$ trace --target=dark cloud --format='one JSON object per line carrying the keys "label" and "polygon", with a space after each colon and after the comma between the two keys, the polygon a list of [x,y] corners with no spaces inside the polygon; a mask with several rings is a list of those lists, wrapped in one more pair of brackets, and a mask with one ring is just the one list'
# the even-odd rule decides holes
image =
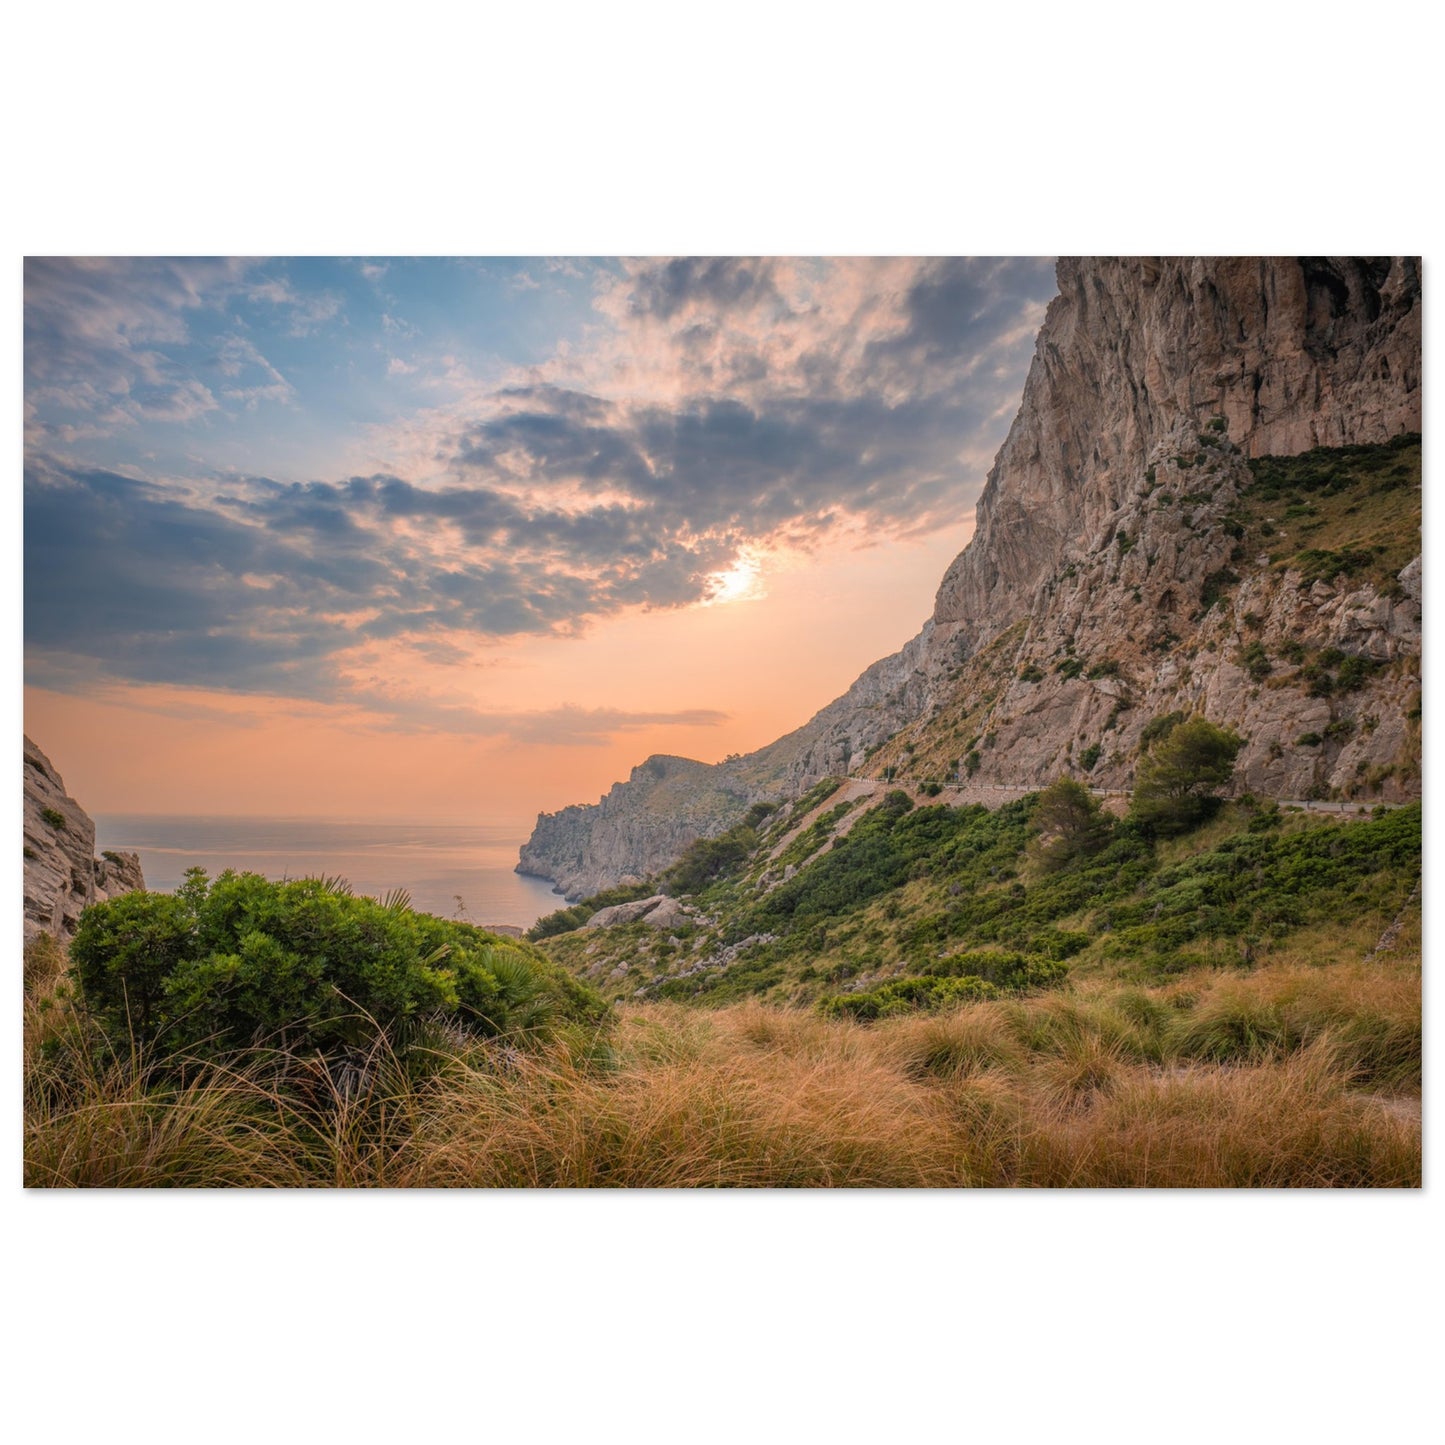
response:
{"label": "dark cloud", "polygon": [[636,315],[652,315],[667,321],[693,305],[722,312],[765,302],[784,305],[773,276],[773,263],[767,260],[738,258],[679,258],[649,265],[634,277],[629,309]]}
{"label": "dark cloud", "polygon": [[876,362],[886,357],[904,357],[920,368],[959,359],[969,362],[997,348],[1000,338],[1012,334],[1029,303],[1050,297],[1055,290],[1052,260],[948,258],[925,263],[906,295],[907,328],[899,335],[870,345],[870,359]]}

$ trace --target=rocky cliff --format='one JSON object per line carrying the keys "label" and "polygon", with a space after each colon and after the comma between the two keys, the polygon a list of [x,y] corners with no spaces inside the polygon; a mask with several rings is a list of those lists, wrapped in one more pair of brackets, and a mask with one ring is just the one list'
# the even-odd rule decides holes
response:
{"label": "rocky cliff", "polygon": [[616,784],[596,805],[573,805],[554,813],[540,815],[530,840],[522,847],[517,871],[550,879],[574,900],[622,882],[634,882],[666,867],[696,838],[720,833],[744,813],[749,800],[749,784],[732,763],[714,766],[683,758],[656,754],[632,770],[629,780]]}
{"label": "rocky cliff", "polygon": [[795,796],[820,777],[848,772],[1030,786],[1068,771],[1102,787],[1128,787],[1148,723],[1163,714],[1198,711],[1241,732],[1240,786],[1279,797],[1418,797],[1420,612],[1419,451],[1422,304],[1419,263],[1409,258],[1063,260],[1018,413],[979,499],[975,537],[947,571],[924,630],[796,732],[744,759],[674,772],[664,791],[643,766],[599,804],[541,818],[522,868],[556,879],[575,894],[657,870],[695,837],[722,831],[758,797]]}
{"label": "rocky cliff", "polygon": [[93,821],[66,791],[62,779],[44,753],[28,737],[24,737],[24,933],[26,942],[44,932],[64,941],[72,935],[84,907],[145,886],[138,855],[131,852],[107,852],[98,857],[94,855],[95,829]]}
{"label": "rocky cliff", "polygon": [[949,568],[936,599],[934,619],[942,631],[959,637],[968,653],[1026,613],[1066,554],[1084,554],[1113,523],[1151,462],[1188,447],[1203,427],[1222,417],[1224,433],[1243,456],[1292,455],[1316,447],[1380,441],[1421,428],[1421,285],[1418,264],[1411,260],[1138,259],[1061,260],[1057,269],[1060,288],[1041,329],[1019,413],[980,496],[974,539]]}

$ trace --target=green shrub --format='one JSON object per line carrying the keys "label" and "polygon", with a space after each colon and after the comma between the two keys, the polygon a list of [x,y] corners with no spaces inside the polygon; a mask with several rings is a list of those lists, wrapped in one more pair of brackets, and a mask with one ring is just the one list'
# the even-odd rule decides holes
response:
{"label": "green shrub", "polygon": [[1338,665],[1336,683],[1339,691],[1347,692],[1359,689],[1372,674],[1379,670],[1381,664],[1370,659],[1357,656],[1346,656]]}
{"label": "green shrub", "polygon": [[533,925],[526,936],[533,943],[582,927],[593,914],[606,907],[647,897],[657,891],[650,880],[639,884],[625,885],[606,890],[544,916]]}
{"label": "green shrub", "polygon": [[41,809],[41,816],[48,826],[57,831],[67,831],[67,821],[63,813],[50,807]]}
{"label": "green shrub", "polygon": [[822,998],[816,1006],[824,1017],[853,1019],[867,1023],[891,1016],[921,1011],[934,1011],[954,1004],[998,997],[1000,989],[977,977],[940,978],[936,977],[909,977],[895,980],[870,990]]}
{"label": "green shrub", "polygon": [[1227,566],[1212,572],[1205,577],[1202,585],[1200,605],[1203,612],[1208,612],[1218,600],[1240,581],[1239,575]]}
{"label": "green shrub", "polygon": [[1261,642],[1255,641],[1243,649],[1239,655],[1239,662],[1251,679],[1256,682],[1263,681],[1272,671],[1272,664]]}
{"label": "green shrub", "polygon": [[1002,991],[1017,993],[1057,985],[1068,973],[1066,965],[1059,959],[1010,951],[969,951],[930,962],[919,971],[928,977],[981,980]]}
{"label": "green shrub", "polygon": [[1177,726],[1186,720],[1183,711],[1172,711],[1166,714],[1155,716],[1143,728],[1140,738],[1140,747],[1146,750],[1165,737]]}
{"label": "green shrub", "polygon": [[1367,550],[1346,548],[1338,551],[1326,549],[1305,549],[1294,558],[1293,564],[1300,572],[1303,585],[1311,585],[1316,582],[1330,582],[1342,575],[1348,576],[1368,569],[1374,561],[1373,553]]}
{"label": "green shrub", "polygon": [[256,874],[225,872],[210,884],[202,870],[192,869],[176,895],[137,891],[85,910],[71,952],[84,1004],[112,1033],[163,1047],[211,1055],[266,1042],[320,1052],[368,1045],[380,1036],[399,1048],[411,1026],[438,1020],[477,1035],[544,1032],[555,1020],[598,1021],[607,1008],[593,991],[561,972],[533,948],[466,925],[414,912],[399,901],[387,905],[352,895],[345,884],[316,878],[276,884]]}
{"label": "green shrub", "polygon": [[1028,942],[1029,951],[1042,957],[1061,962],[1076,955],[1089,945],[1091,936],[1087,933],[1048,927],[1035,931]]}
{"label": "green shrub", "polygon": [[1080,753],[1079,762],[1084,772],[1092,771],[1102,755],[1102,744],[1094,743]]}
{"label": "green shrub", "polygon": [[695,894],[714,881],[737,872],[750,856],[758,841],[755,828],[745,821],[717,837],[695,840],[661,877],[662,889],[675,897]]}

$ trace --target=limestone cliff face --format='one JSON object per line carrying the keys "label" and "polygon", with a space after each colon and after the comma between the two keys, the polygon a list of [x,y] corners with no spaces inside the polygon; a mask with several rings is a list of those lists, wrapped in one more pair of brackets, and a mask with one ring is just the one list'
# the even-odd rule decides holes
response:
{"label": "limestone cliff face", "polygon": [[1110,526],[1155,452],[1168,454],[1218,416],[1230,440],[1247,457],[1296,454],[1314,447],[1380,441],[1420,428],[1422,311],[1419,266],[1411,259],[1133,259],[1062,260],[1057,268],[1060,288],[1041,329],[1019,412],[978,503],[975,537],[942,579],[933,616],[941,634],[959,637],[967,653],[1030,611],[1042,585],[1068,553],[1082,553]]}
{"label": "limestone cliff face", "polygon": [[727,764],[712,766],[684,758],[656,754],[632,770],[629,780],[615,785],[596,805],[572,805],[555,813],[540,815],[531,838],[522,848],[517,871],[550,879],[573,900],[621,883],[636,882],[669,865],[694,839],[722,832],[742,815],[749,801],[749,785]]}
{"label": "limestone cliff face", "polygon": [[100,857],[94,856],[95,830],[93,821],[66,791],[62,779],[44,753],[26,736],[24,742],[24,929],[25,941],[45,932],[65,942],[73,935],[82,910],[87,906],[145,886],[137,854],[111,851]]}
{"label": "limestone cliff face", "polygon": [[[1103,787],[1129,787],[1144,726],[1160,713],[1201,711],[1249,739],[1240,759],[1240,786],[1278,797],[1418,797],[1420,593],[1419,542],[1391,579],[1310,578],[1283,563],[1237,520],[1251,494],[1250,459],[1389,440],[1421,428],[1421,275],[1411,258],[1134,259],[1063,260],[1019,410],[978,503],[975,537],[947,571],[923,631],[794,733],[743,759],[674,776],[665,794],[638,773],[597,805],[541,818],[521,867],[585,890],[656,871],[696,836],[723,831],[758,797],[794,797],[823,775],[868,772],[1033,786],[1069,771]],[[1333,694],[1309,659],[1334,649],[1363,661],[1367,677]],[[1259,518],[1285,541],[1292,520]]]}

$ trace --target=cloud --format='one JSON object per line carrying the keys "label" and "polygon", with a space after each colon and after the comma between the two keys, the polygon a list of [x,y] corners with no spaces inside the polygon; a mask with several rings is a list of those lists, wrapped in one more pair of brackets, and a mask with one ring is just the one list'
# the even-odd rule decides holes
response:
{"label": "cloud", "polygon": [[667,322],[681,314],[702,311],[707,315],[744,309],[755,310],[761,305],[782,310],[787,308],[774,280],[776,262],[731,258],[677,258],[642,267],[633,274],[627,305],[633,315],[651,315]]}
{"label": "cloud", "polygon": [[262,401],[290,405],[295,403],[297,395],[293,386],[245,336],[231,334],[222,337],[216,358],[216,367],[232,384],[222,388],[224,398],[249,410],[255,410]]}
{"label": "cloud", "polygon": [[519,743],[553,746],[602,746],[620,734],[633,733],[654,727],[715,728],[729,721],[728,713],[702,708],[676,711],[634,712],[621,709],[565,707],[525,712],[494,712],[422,699],[404,701],[377,695],[361,695],[366,705],[387,719],[385,726],[392,730],[434,732],[500,738]]}
{"label": "cloud", "polygon": [[[1055,290],[1050,266],[1033,260],[688,260],[631,262],[596,275],[596,324],[585,341],[501,379],[477,380],[450,354],[455,399],[405,422],[398,435],[415,464],[297,483],[260,476],[137,477],[67,461],[33,441],[25,478],[27,643],[33,664],[80,677],[86,657],[114,678],[380,705],[348,661],[372,646],[408,644],[441,667],[501,638],[574,632],[628,608],[673,608],[705,602],[742,559],[765,572],[769,553],[926,533],[965,519],[1019,397],[1043,306]],[[69,262],[27,269],[27,325],[40,336],[27,410],[59,387],[75,392],[75,428],[141,415],[193,418],[215,408],[298,401],[294,387],[239,326],[218,331],[207,356],[215,391],[152,354],[214,293],[281,310],[294,328],[323,324],[341,313],[331,298],[233,263],[194,273],[166,262],[122,273]],[[473,710],[431,699],[409,705],[390,699],[393,725],[487,730]],[[569,713],[507,726],[578,737],[630,726]],[[79,317],[88,296],[100,314]]]}
{"label": "cloud", "polygon": [[[243,299],[286,307],[294,328],[308,328],[337,313],[340,300],[327,294],[301,296],[282,278],[253,279],[259,263],[243,259],[169,258],[28,258],[25,263],[25,360],[28,445],[36,447],[102,437],[150,423],[184,426],[228,406],[252,411],[262,402],[293,403],[295,390],[249,339],[235,331],[219,337],[200,360],[192,355],[195,321],[204,316],[215,325],[230,302]],[[199,372],[215,373],[209,382]]]}
{"label": "cloud", "polygon": [[264,302],[284,310],[289,318],[288,333],[294,337],[307,337],[341,314],[343,307],[342,297],[328,291],[298,292],[288,280],[272,275],[247,287],[246,296],[253,302]]}

